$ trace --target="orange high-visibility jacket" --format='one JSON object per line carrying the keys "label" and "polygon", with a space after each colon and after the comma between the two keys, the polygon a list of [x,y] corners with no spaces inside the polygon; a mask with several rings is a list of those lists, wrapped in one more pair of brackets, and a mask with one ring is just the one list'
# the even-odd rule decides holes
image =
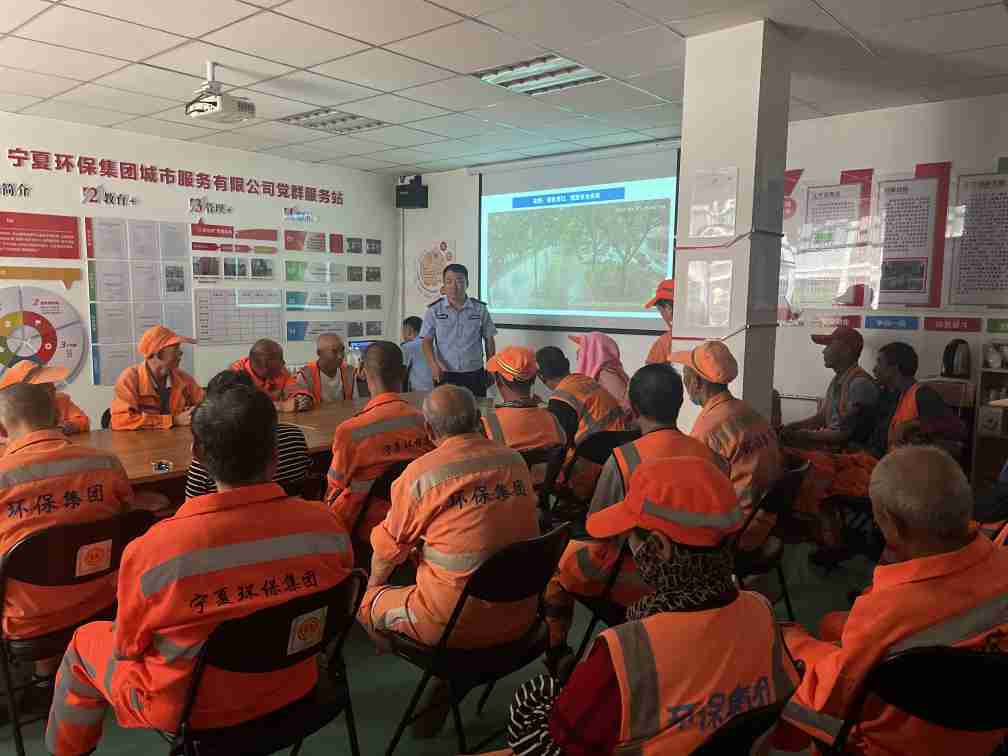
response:
{"label": "orange high-visibility jacket", "polygon": [[874,382],[874,378],[858,365],[853,365],[844,373],[833,378],[828,386],[826,396],[827,402],[832,396],[836,396],[837,406],[837,411],[840,417],[846,417],[853,409],[850,400],[850,389],[853,382],[857,379],[867,379]]}
{"label": "orange high-visibility jacket", "polygon": [[[920,646],[945,645],[980,647],[1003,652],[1008,651],[1008,618],[1005,608],[1008,591],[1008,552],[977,533],[969,544],[958,551],[876,567],[872,586],[856,600],[844,626],[839,646],[814,639],[798,626],[785,626],[785,639],[794,659],[804,659],[807,667],[802,682],[784,711],[785,721],[827,743],[833,742],[849,706],[870,668],[888,655]],[[1005,735],[1005,730],[972,733],[946,730],[911,717],[870,697],[864,708],[863,721],[854,728],[848,741],[851,752],[873,756],[888,756],[892,754],[982,756],[990,754]]]}
{"label": "orange high-visibility jacket", "polygon": [[[305,387],[313,398],[316,404],[322,404],[322,395],[320,370],[316,361],[312,361],[300,368],[295,375],[295,379],[301,386]],[[351,369],[344,361],[339,367],[342,385],[343,399],[348,400],[353,397],[354,385],[355,381]]]}
{"label": "orange high-visibility jacket", "polygon": [[[423,543],[414,593],[406,600],[412,623],[424,643],[437,643],[468,577],[491,555],[509,544],[539,535],[536,502],[528,469],[519,453],[477,433],[448,437],[433,451],[411,463],[392,487],[392,506],[385,520],[372,531],[371,540],[377,558],[396,565],[404,561],[415,546]],[[512,604],[493,604],[470,598],[450,639],[454,647],[479,648],[516,639],[527,631],[536,613],[536,598]]]}
{"label": "orange high-visibility jacket", "polygon": [[[320,503],[289,497],[276,483],[264,483],[188,499],[173,517],[161,522],[127,547],[121,563],[118,585],[118,610],[114,633],[115,654],[104,679],[118,690],[129,690],[151,725],[172,731],[177,725],[196,654],[219,623],[309,593],[326,589],[343,581],[353,564],[350,540],[341,522]],[[194,728],[227,726],[256,717],[305,696],[317,682],[317,664],[314,658],[278,673],[242,674],[207,668],[192,716]]]}
{"label": "orange high-visibility jacket", "polygon": [[567,445],[566,435],[555,416],[542,406],[513,404],[502,404],[492,408],[485,408],[481,410],[483,428],[488,437],[518,451],[547,448]]}
{"label": "orange high-visibility jacket", "polygon": [[[625,497],[627,485],[634,471],[642,461],[671,457],[690,456],[708,460],[723,470],[727,470],[727,463],[705,445],[675,429],[663,428],[651,432],[614,450],[613,454],[603,467],[591,504],[590,512],[595,513],[620,501]],[[586,541],[571,541],[561,559],[558,572],[561,583],[569,592],[585,595],[594,595],[599,593],[619,555],[624,543],[623,538]],[[652,591],[640,577],[633,559],[624,558],[621,572],[613,588],[613,599],[625,606]]]}
{"label": "orange high-visibility jacket", "polygon": [[672,336],[671,332],[666,332],[655,341],[651,347],[646,358],[645,364],[658,364],[667,363],[672,345]]}
{"label": "orange high-visibility jacket", "polygon": [[[325,502],[343,521],[348,530],[352,528],[375,480],[390,467],[398,462],[416,459],[434,448],[426,435],[423,413],[394,393],[385,393],[373,397],[357,415],[341,423],[335,431],[332,448],[332,461],[328,474],[328,485]],[[390,505],[388,501],[372,499],[358,531],[351,534],[367,543],[372,528],[381,522],[387,514]]]}
{"label": "orange high-visibility jacket", "polygon": [[[744,514],[747,518],[753,507],[757,506],[765,493],[780,477],[783,471],[782,454],[776,436],[767,420],[743,401],[735,398],[727,391],[709,399],[703,406],[690,435],[708,446],[729,464],[729,474]],[[763,543],[776,521],[776,516],[760,511],[742,536],[740,542],[743,549],[755,549]]]}
{"label": "orange high-visibility jacket", "polygon": [[57,426],[68,429],[73,433],[87,433],[90,429],[90,422],[88,417],[72,400],[68,394],[61,392],[56,392],[54,399],[57,415]]}
{"label": "orange high-visibility jacket", "polygon": [[[48,527],[107,519],[128,510],[132,504],[133,493],[121,463],[114,455],[71,443],[60,430],[54,429],[34,432],[10,443],[0,459],[0,541],[0,553],[5,553],[25,536]],[[115,573],[97,580],[66,588],[37,586],[8,580],[4,611],[4,633],[16,637],[29,637],[57,630],[87,618],[114,602],[116,578]]]}
{"label": "orange high-visibility jacket", "polygon": [[161,415],[158,389],[145,362],[125,369],[116,382],[111,409],[111,429],[116,430],[133,430],[147,428],[166,429],[172,427],[175,416],[196,405],[203,399],[204,391],[190,375],[178,369],[172,371],[168,379],[170,384],[169,412]]}
{"label": "orange high-visibility jacket", "polygon": [[890,448],[896,445],[902,425],[919,419],[919,412],[917,402],[917,391],[921,387],[921,383],[915,383],[905,391],[900,399],[889,425],[887,440]]}
{"label": "orange high-visibility jacket", "polygon": [[788,697],[797,685],[798,673],[788,658],[769,603],[759,594],[743,591],[725,607],[700,611],[665,612],[602,631],[597,641],[607,644],[621,692],[622,712],[617,751],[650,756],[690,753],[714,732],[732,718],[751,709]]}
{"label": "orange high-visibility jacket", "polygon": [[278,377],[267,379],[260,378],[252,368],[249,358],[245,357],[232,363],[230,369],[248,374],[257,388],[265,393],[275,402],[280,402],[299,395],[311,396],[309,389],[305,386],[300,384],[290,372],[285,369]]}

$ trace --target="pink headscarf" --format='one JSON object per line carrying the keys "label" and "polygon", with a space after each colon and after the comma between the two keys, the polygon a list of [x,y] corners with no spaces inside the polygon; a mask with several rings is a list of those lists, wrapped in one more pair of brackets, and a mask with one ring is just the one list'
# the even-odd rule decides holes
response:
{"label": "pink headscarf", "polygon": [[596,381],[603,369],[616,373],[625,384],[629,381],[621,362],[619,347],[613,338],[603,333],[597,332],[592,332],[579,336],[569,335],[570,340],[578,345],[578,354],[576,372],[586,375]]}

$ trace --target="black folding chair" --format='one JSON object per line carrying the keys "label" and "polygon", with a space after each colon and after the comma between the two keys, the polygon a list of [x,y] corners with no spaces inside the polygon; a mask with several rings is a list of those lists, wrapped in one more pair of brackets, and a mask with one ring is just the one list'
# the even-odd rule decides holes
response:
{"label": "black folding chair", "polygon": [[1000,696],[987,694],[971,695],[965,693],[975,689],[978,681],[999,681],[1008,676],[1008,653],[943,646],[927,646],[896,653],[877,663],[869,672],[858,690],[835,740],[825,751],[837,755],[844,753],[848,737],[860,720],[866,701],[874,696],[912,716],[948,730],[986,732],[1008,728],[1008,712]]}
{"label": "black folding chair", "polygon": [[[491,556],[469,577],[437,645],[432,648],[399,633],[383,632],[397,656],[425,671],[386,751],[386,756],[391,756],[399,742],[406,727],[427,711],[413,714],[431,678],[436,677],[448,683],[451,697],[451,708],[460,754],[469,753],[458,703],[474,688],[486,685],[476,711],[481,712],[496,681],[524,667],[541,657],[548,647],[548,632],[542,609],[542,595],[557,566],[569,539],[569,527],[564,524],[545,535],[509,545]],[[512,603],[539,596],[539,610],[530,628],[521,639],[495,646],[476,649],[448,648],[448,642],[469,597],[493,603]],[[473,749],[477,751],[504,733],[503,729],[482,741]]]}
{"label": "black folding chair", "polygon": [[100,424],[102,429],[107,430],[110,428],[111,422],[111,411],[108,407],[102,414],[100,420]]}
{"label": "black folding chair", "polygon": [[536,466],[545,466],[544,479],[542,483],[535,486],[538,494],[538,504],[540,511],[548,517],[550,497],[562,464],[566,449],[562,446],[557,445],[549,447],[523,450],[519,452],[531,472]]}
{"label": "black folding chair", "polygon": [[[197,656],[176,734],[171,740],[169,756],[223,756],[233,754],[264,756],[291,747],[291,756],[298,754],[305,739],[333,721],[340,713],[344,713],[352,755],[359,756],[360,752],[342,650],[345,639],[354,621],[366,584],[366,574],[356,569],[336,586],[221,623],[211,634]],[[318,686],[306,696],[266,715],[229,727],[201,730],[193,729],[190,718],[207,667],[235,673],[253,674],[276,673],[322,654],[335,638],[335,645],[329,660],[329,668],[334,684],[333,695],[322,696]],[[293,653],[288,652],[296,623],[314,620],[322,621],[315,638],[307,637],[307,646]],[[305,615],[319,613],[306,620]]]}
{"label": "black folding chair", "polygon": [[[370,504],[375,500],[391,501],[391,486],[402,474],[406,468],[413,460],[396,461],[374,480],[350,530],[351,536],[355,536],[364,520]],[[354,549],[356,566],[365,570],[370,569],[371,556],[370,539],[359,542],[355,540]]]}
{"label": "black folding chair", "polygon": [[[583,459],[598,465],[604,465],[615,449],[640,437],[640,430],[626,430],[624,431],[601,431],[588,437],[575,447],[573,457],[563,468],[560,478],[567,482],[577,461]],[[567,520],[577,524],[580,528],[575,533],[575,538],[579,536],[590,506],[591,498],[582,499],[566,484],[556,483],[553,489],[556,502],[552,510],[554,520]]]}
{"label": "black folding chair", "polygon": [[783,558],[784,543],[782,539],[771,534],[760,548],[749,551],[742,551],[739,545],[742,535],[759,512],[764,511],[777,515],[778,521],[790,513],[797,498],[803,480],[810,468],[810,463],[806,460],[801,466],[786,471],[763,496],[757,505],[752,510],[741,528],[732,539],[731,546],[735,555],[735,571],[739,582],[753,575],[775,571],[781,587],[782,595],[790,620],[794,621],[795,617],[783,568]]}
{"label": "black folding chair", "polygon": [[606,581],[603,592],[598,596],[586,596],[574,594],[574,599],[591,611],[591,617],[574,659],[581,659],[586,650],[596,628],[600,622],[610,627],[624,623],[626,619],[626,607],[611,599],[611,595],[625,560],[629,554],[629,547],[625,542]]}
{"label": "black folding chair", "polygon": [[[0,558],[0,616],[4,613],[7,581],[11,579],[34,586],[55,587],[80,586],[104,577],[118,569],[123,551],[127,544],[144,533],[157,519],[150,512],[137,510],[99,521],[50,527],[25,536]],[[11,665],[16,663],[27,664],[62,656],[77,628],[91,621],[113,618],[115,613],[115,591],[108,596],[109,603],[84,620],[39,636],[15,639],[9,638],[0,631],[0,666],[18,756],[24,756],[25,752],[21,730],[21,726],[45,719],[45,714],[21,720],[16,695],[41,680],[35,678],[29,683],[15,686],[12,681]],[[93,571],[87,566],[89,546],[98,560]]]}
{"label": "black folding chair", "polygon": [[757,752],[755,746],[764,738],[769,736],[773,727],[779,719],[787,699],[782,699],[771,704],[748,710],[731,718],[721,726],[697,748],[692,751],[692,756],[722,756],[726,754],[747,754]]}

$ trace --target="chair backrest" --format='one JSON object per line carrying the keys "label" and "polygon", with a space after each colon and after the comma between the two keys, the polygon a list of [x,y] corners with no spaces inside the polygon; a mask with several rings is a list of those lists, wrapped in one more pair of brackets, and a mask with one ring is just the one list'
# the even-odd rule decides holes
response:
{"label": "chair backrest", "polygon": [[108,407],[102,414],[100,420],[100,424],[102,429],[107,430],[110,428],[111,422],[111,411]]}
{"label": "chair backrest", "polygon": [[767,511],[779,516],[790,511],[798,495],[802,482],[810,467],[809,461],[803,461],[798,466],[787,469],[779,479],[763,495],[757,505],[749,514],[742,527],[727,541],[733,548],[737,548],[739,542],[748,527],[759,511]]}
{"label": "chair backrest", "polygon": [[721,726],[696,749],[692,752],[692,756],[720,756],[724,754],[748,754],[756,742],[765,735],[778,720],[787,700],[783,699],[772,704],[748,710],[730,719]]}
{"label": "chair backrest", "polygon": [[157,519],[152,513],[142,510],[133,510],[105,520],[54,526],[29,534],[20,540],[0,558],[0,582],[11,579],[37,586],[71,586],[89,582],[109,574],[118,569],[124,548],[133,540],[145,533]]}
{"label": "chair backrest", "polygon": [[519,452],[531,472],[536,465],[546,465],[543,482],[539,487],[539,504],[541,509],[548,509],[548,502],[561,468],[566,450],[564,446],[557,445],[549,447],[524,450]]}
{"label": "chair backrest", "polygon": [[641,434],[639,430],[625,430],[623,431],[602,431],[594,434],[582,441],[575,449],[575,455],[600,465],[604,464],[612,454],[614,449],[639,438]]}
{"label": "chair backrest", "polygon": [[838,748],[844,744],[850,731],[859,721],[865,701],[870,696],[875,696],[910,715],[947,729],[965,731],[989,731],[1008,728],[1008,711],[999,696],[968,693],[976,689],[977,681],[998,681],[1008,676],[1008,653],[944,646],[929,646],[912,649],[894,654],[877,663],[869,672],[855,697],[836,742]]}
{"label": "chair backrest", "polygon": [[368,510],[370,502],[375,499],[387,501],[391,500],[391,488],[393,484],[402,474],[412,460],[405,460],[395,462],[374,480],[353,524],[351,534],[356,533]]}
{"label": "chair backrest", "polygon": [[455,610],[460,613],[461,606],[468,596],[495,603],[505,603],[518,601],[539,595],[545,588],[555,571],[569,539],[569,526],[564,524],[542,536],[510,544],[488,558],[469,578]]}

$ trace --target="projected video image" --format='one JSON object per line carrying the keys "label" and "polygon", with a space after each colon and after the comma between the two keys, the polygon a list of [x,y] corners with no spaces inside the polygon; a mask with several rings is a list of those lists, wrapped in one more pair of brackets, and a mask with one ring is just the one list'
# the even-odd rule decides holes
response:
{"label": "projected video image", "polygon": [[669,275],[674,224],[675,178],[666,178],[595,186],[566,188],[534,193],[486,196],[482,199],[483,243],[483,271],[481,291],[492,311],[499,313],[565,315],[573,314],[648,317],[642,306],[653,294],[656,282]]}

